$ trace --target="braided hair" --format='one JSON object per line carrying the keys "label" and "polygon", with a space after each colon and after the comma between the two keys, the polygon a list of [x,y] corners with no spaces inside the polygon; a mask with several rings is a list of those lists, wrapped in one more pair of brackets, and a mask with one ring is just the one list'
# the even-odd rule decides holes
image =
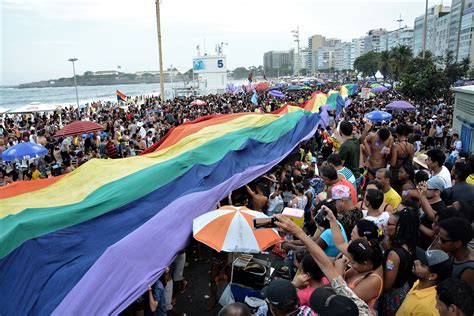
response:
{"label": "braided hair", "polygon": [[396,234],[393,240],[392,239],[393,246],[401,247],[403,245],[407,245],[411,252],[415,251],[419,235],[419,231],[420,219],[418,213],[419,207],[417,203],[411,200],[406,200],[401,203],[406,207],[403,210],[394,212],[393,215],[398,217],[398,221],[396,225]]}

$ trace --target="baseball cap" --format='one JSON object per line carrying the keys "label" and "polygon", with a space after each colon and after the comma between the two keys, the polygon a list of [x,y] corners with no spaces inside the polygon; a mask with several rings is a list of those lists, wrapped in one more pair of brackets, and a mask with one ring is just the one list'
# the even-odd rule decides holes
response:
{"label": "baseball cap", "polygon": [[351,192],[349,187],[341,184],[342,185],[337,185],[332,188],[331,191],[332,198],[333,200],[346,199],[351,199]]}
{"label": "baseball cap", "polygon": [[427,182],[427,188],[430,190],[436,190],[443,191],[445,188],[444,181],[438,176],[433,176],[435,177],[431,177]]}
{"label": "baseball cap", "polygon": [[453,267],[452,268],[452,263],[447,253],[441,250],[429,250],[425,251],[417,246],[416,255],[418,259],[422,263],[427,266],[428,266],[430,271],[438,275],[438,281],[441,281],[451,276]]}
{"label": "baseball cap", "polygon": [[310,298],[310,307],[317,313],[322,316],[330,315],[331,316],[355,316],[359,315],[359,311],[357,305],[349,298],[345,296],[338,295],[330,288],[325,287],[323,288],[318,288],[314,290]]}
{"label": "baseball cap", "polygon": [[263,289],[263,293],[268,301],[273,305],[278,306],[292,306],[298,304],[298,299],[296,289],[293,285],[289,280],[282,279],[278,279],[271,282],[268,286]]}

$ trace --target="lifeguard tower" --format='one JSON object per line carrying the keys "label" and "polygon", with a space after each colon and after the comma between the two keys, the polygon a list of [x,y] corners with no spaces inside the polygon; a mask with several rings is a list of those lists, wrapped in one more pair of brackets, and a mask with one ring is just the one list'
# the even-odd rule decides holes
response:
{"label": "lifeguard tower", "polygon": [[201,56],[199,44],[197,47],[197,56],[193,58],[193,77],[197,79],[199,83],[199,89],[203,90],[207,93],[224,93],[227,85],[227,68],[226,57],[223,53],[223,46],[228,44],[226,43],[221,43],[216,45],[216,55],[211,55],[205,54]]}

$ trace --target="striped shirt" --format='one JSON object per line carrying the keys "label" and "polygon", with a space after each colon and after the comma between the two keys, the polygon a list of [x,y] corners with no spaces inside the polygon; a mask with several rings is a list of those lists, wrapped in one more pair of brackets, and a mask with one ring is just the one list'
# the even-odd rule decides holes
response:
{"label": "striped shirt", "polygon": [[349,168],[345,167],[341,168],[343,169],[337,170],[337,173],[343,175],[346,179],[347,180],[352,183],[355,189],[357,190],[356,178],[355,177],[353,173]]}

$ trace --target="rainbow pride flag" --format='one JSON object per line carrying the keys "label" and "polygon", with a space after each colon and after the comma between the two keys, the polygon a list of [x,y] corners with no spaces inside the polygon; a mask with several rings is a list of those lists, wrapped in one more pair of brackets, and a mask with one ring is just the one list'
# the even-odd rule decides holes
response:
{"label": "rainbow pride flag", "polygon": [[116,90],[117,100],[118,101],[123,101],[125,102],[127,98],[127,96],[125,94],[118,90]]}
{"label": "rainbow pride flag", "polygon": [[208,116],[176,127],[142,156],[110,160],[92,159],[71,173],[56,178],[14,183],[0,189],[0,315],[95,315],[118,314],[145,292],[148,286],[156,281],[191,237],[193,219],[215,208],[216,204],[229,193],[268,171],[292,151],[302,141],[314,135],[319,119],[317,109],[323,100],[314,93],[313,98],[299,106],[286,105],[272,114],[246,113]]}

